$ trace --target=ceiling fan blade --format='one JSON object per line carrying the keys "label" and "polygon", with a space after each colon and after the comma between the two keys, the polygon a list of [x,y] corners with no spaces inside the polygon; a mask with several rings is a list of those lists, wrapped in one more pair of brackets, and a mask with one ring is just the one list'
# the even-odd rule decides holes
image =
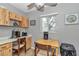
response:
{"label": "ceiling fan blade", "polygon": [[42,7],[36,10],[43,12],[44,11],[44,7]]}
{"label": "ceiling fan blade", "polygon": [[45,5],[49,6],[54,7],[58,4],[56,3],[45,3]]}
{"label": "ceiling fan blade", "polygon": [[32,9],[35,5],[35,3],[30,3],[32,4],[27,5],[28,9]]}
{"label": "ceiling fan blade", "polygon": [[35,5],[36,9],[39,11],[43,12],[44,10],[44,5],[42,6],[38,5],[40,6]]}

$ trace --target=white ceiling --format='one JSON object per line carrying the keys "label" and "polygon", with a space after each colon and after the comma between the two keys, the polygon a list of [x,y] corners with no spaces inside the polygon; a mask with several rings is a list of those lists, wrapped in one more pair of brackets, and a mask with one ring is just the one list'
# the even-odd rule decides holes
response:
{"label": "white ceiling", "polygon": [[33,8],[29,10],[27,6],[29,3],[10,3],[10,5],[11,5],[24,12],[30,12],[35,10],[35,8]]}
{"label": "white ceiling", "polygon": [[[37,11],[35,7],[31,9],[28,9],[27,5],[31,4],[29,3],[10,3],[11,6],[15,7],[20,10],[26,13],[29,12],[33,11]],[[51,8],[50,9],[53,7],[50,8],[50,7],[46,5],[45,8],[49,8],[47,9]]]}

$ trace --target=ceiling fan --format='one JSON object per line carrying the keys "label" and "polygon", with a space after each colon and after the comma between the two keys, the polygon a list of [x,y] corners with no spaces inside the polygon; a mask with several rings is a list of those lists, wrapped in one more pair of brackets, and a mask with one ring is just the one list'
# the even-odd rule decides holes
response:
{"label": "ceiling fan", "polygon": [[54,7],[58,4],[56,3],[31,3],[27,5],[28,9],[31,9],[35,7],[38,11],[43,12],[46,5],[47,6]]}

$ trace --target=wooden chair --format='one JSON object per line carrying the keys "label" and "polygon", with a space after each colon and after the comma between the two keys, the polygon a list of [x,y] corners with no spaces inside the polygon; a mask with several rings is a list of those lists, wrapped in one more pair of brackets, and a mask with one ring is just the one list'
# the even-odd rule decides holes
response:
{"label": "wooden chair", "polygon": [[49,56],[49,48],[51,48],[47,45],[45,45],[38,43],[35,42],[35,52],[34,50],[35,54],[35,57],[37,55],[40,50],[40,49],[48,51],[47,52],[47,56]]}
{"label": "wooden chair", "polygon": [[17,40],[17,41],[13,43],[13,50],[14,52],[12,53],[16,53],[16,51],[19,57],[21,50],[21,49],[25,50],[25,54],[26,52],[26,43],[25,38],[20,38],[18,39]]}

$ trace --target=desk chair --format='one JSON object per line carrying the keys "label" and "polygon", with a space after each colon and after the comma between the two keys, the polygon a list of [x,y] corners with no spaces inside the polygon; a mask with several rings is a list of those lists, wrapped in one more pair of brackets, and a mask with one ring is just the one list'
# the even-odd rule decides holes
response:
{"label": "desk chair", "polygon": [[25,52],[26,54],[26,43],[25,38],[20,38],[22,39],[17,39],[17,41],[13,43],[13,53],[17,53],[18,57],[20,54],[22,48]]}

